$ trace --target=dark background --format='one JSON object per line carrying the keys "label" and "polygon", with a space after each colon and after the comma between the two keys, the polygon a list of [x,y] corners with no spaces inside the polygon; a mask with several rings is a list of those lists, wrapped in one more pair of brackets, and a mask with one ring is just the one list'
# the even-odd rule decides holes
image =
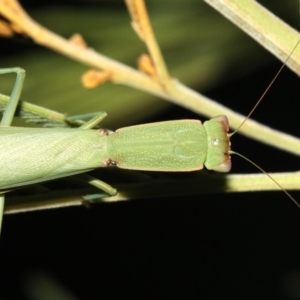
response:
{"label": "dark background", "polygon": [[[195,298],[212,299],[236,298],[241,299],[300,299],[300,211],[283,193],[279,192],[223,194],[200,196],[141,200],[95,205],[91,208],[75,207],[5,216],[0,244],[0,299],[107,299],[121,297],[191,299]],[[286,132],[299,136],[299,79],[286,68],[255,114],[255,119]],[[254,72],[239,79],[230,80],[206,91],[207,95],[246,115],[282,63],[274,60]],[[234,150],[246,155],[268,171],[294,171],[299,169],[299,158],[236,135],[232,142]],[[178,107],[174,107],[144,121],[152,121],[182,118],[199,118],[195,115]],[[237,157],[233,157],[233,173],[256,172],[253,167]],[[36,8],[37,3],[27,3],[29,9]],[[300,192],[294,192],[295,199],[300,200]],[[116,10],[124,7],[117,3]],[[69,1],[68,5],[80,5]],[[9,42],[5,41],[5,47],[9,48]],[[111,6],[106,2],[98,5]]]}

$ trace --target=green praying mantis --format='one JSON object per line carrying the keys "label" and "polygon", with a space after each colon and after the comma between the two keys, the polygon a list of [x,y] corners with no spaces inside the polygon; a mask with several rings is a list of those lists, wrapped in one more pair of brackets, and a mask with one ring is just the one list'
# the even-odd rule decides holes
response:
{"label": "green praying mantis", "polygon": [[[198,120],[182,120],[153,123],[122,128],[114,132],[103,129],[92,129],[106,117],[106,112],[100,112],[77,129],[65,128],[26,128],[10,126],[12,122],[19,100],[25,77],[25,70],[15,66],[15,68],[0,69],[0,74],[16,73],[17,77],[11,95],[0,124],[0,141],[1,145],[0,160],[0,231],[4,206],[5,193],[23,186],[86,172],[96,168],[114,165],[120,168],[136,170],[175,172],[182,172],[200,170],[205,166],[209,170],[228,172],[231,168],[231,154],[235,153],[230,148],[229,124],[226,116],[219,116],[203,123]],[[116,190],[103,181],[86,176],[90,183],[110,195],[116,195]],[[292,196],[279,185],[271,176],[266,173],[295,203],[299,208],[300,206]],[[254,110],[261,100],[261,98],[250,113]]]}
{"label": "green praying mantis", "polygon": [[[18,68],[0,69],[0,74],[16,72],[17,78],[9,101],[0,124],[1,157],[0,174],[1,181],[0,190],[4,192],[9,191],[18,187],[86,172],[93,169],[113,165],[126,169],[176,172],[200,170],[205,165],[207,169],[224,172],[228,172],[231,168],[229,136],[227,134],[229,128],[227,118],[223,116],[217,117],[203,124],[198,120],[185,120],[161,122],[121,128],[115,132],[109,132],[103,129],[99,130],[92,130],[92,128],[100,123],[106,115],[103,111],[76,130],[68,128],[23,128],[10,126],[18,103],[25,76],[25,70]],[[117,191],[101,181],[97,181],[100,188],[110,195],[114,195]],[[4,203],[4,196],[2,196],[2,203]]]}

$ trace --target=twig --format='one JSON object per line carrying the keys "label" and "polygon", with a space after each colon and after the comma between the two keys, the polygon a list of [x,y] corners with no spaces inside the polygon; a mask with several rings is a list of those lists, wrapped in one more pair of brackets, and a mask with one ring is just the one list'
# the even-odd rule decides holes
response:
{"label": "twig", "polygon": [[[206,194],[258,191],[275,191],[279,189],[265,174],[241,175],[234,175],[230,174],[225,177],[219,174],[204,174],[198,172],[195,176],[176,179],[159,178],[158,180],[150,179],[133,183],[114,185],[120,192],[116,196],[110,197],[104,197],[94,201],[94,203],[103,202],[107,202],[126,201],[136,199],[140,199],[168,197],[172,197]],[[96,193],[100,190],[89,189],[54,191],[41,194],[36,194],[32,196],[15,196],[8,194],[8,200],[5,207],[5,214],[25,212],[36,210],[40,210],[58,208],[88,204],[84,199],[84,195]],[[299,190],[300,172],[294,172],[290,173],[270,173],[271,176],[287,190]],[[201,197],[197,198],[201,201]]]}
{"label": "twig", "polygon": [[[295,46],[300,39],[300,34],[295,30],[271,13],[258,3],[252,0],[203,0],[212,6],[227,18],[239,27],[253,38],[279,59],[284,62]],[[299,46],[287,62],[287,66],[300,76],[300,48]]]}
{"label": "twig", "polygon": [[149,53],[152,58],[158,79],[162,84],[166,83],[169,79],[169,74],[159,47],[152,29],[150,21],[147,12],[144,1],[142,0],[137,1],[133,0],[125,0],[132,19],[132,26],[142,41],[146,43]]}

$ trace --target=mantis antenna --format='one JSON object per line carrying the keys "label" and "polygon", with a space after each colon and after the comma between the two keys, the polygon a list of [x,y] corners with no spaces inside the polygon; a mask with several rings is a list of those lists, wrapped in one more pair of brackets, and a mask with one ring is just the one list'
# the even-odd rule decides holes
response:
{"label": "mantis antenna", "polygon": [[[267,87],[254,106],[250,112],[247,116],[234,132],[228,134],[229,137],[233,136],[244,124],[250,117],[261,102],[274,83],[283,69],[286,65],[287,62],[290,58],[300,43],[300,39],[298,41],[280,68]],[[270,178],[294,203],[300,210],[300,205],[279,183],[268,173],[255,163],[246,157],[234,151],[230,150],[229,152],[230,154],[234,154],[239,156],[250,163]],[[299,1],[299,14],[300,12],[300,0]]]}
{"label": "mantis antenna", "polygon": [[261,102],[276,80],[290,58],[300,43],[300,40],[298,40],[298,41],[282,65],[267,87],[254,106],[250,112],[247,116],[234,132],[230,133],[229,135],[230,137],[234,135],[244,124],[250,117],[256,109]]}

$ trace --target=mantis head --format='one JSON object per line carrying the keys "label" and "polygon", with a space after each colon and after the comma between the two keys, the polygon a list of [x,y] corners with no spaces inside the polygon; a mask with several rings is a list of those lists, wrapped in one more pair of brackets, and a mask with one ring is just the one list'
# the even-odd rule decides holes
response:
{"label": "mantis head", "polygon": [[229,129],[229,125],[227,117],[223,115],[211,119],[203,124],[207,134],[208,147],[207,151],[207,155],[206,159],[204,163],[205,167],[209,170],[212,170],[220,172],[229,172],[231,168],[230,145],[230,141],[228,133]]}

